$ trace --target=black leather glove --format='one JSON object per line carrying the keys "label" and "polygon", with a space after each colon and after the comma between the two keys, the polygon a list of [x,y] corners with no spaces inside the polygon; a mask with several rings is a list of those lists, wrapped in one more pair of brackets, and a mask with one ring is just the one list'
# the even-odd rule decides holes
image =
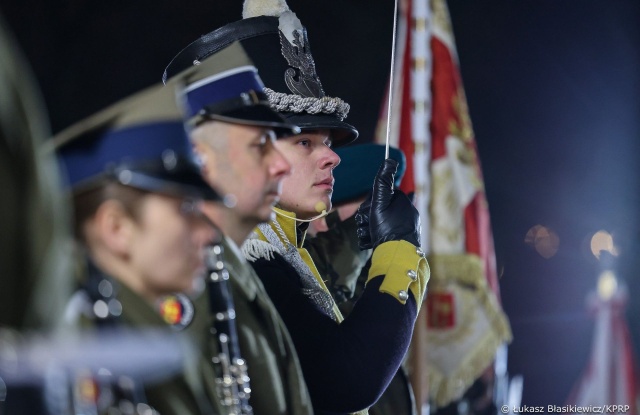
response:
{"label": "black leather glove", "polygon": [[420,219],[417,211],[407,196],[398,189],[394,189],[394,178],[398,164],[395,160],[385,159],[374,180],[373,189],[370,197],[361,204],[356,215],[356,220],[358,227],[357,231],[360,249],[374,249],[379,245],[385,242],[395,240],[405,240],[416,246],[420,246]]}
{"label": "black leather glove", "polygon": [[371,199],[372,193],[370,192],[368,196],[358,209],[355,216],[355,219],[357,227],[357,233],[359,246],[360,250],[372,249],[372,243],[370,231],[369,226],[369,218],[371,207]]}

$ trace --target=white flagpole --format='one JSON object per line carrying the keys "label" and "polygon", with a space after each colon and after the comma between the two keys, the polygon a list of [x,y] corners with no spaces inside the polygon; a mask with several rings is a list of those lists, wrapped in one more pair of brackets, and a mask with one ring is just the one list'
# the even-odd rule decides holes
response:
{"label": "white flagpole", "polygon": [[391,56],[390,73],[388,94],[387,115],[386,140],[385,155],[385,159],[389,159],[389,154],[391,122],[391,105],[393,92],[394,76],[394,71],[396,40],[396,28],[398,16],[398,0],[395,0],[394,5],[393,23],[392,44]]}

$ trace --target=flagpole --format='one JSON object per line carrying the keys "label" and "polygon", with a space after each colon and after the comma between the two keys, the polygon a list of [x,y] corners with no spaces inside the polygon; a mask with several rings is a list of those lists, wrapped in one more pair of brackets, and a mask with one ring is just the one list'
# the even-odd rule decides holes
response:
{"label": "flagpole", "polygon": [[391,122],[391,105],[393,92],[394,76],[394,71],[396,39],[396,30],[398,11],[398,0],[395,0],[394,5],[392,43],[391,56],[390,73],[388,93],[387,114],[386,140],[385,155],[385,159],[389,159],[389,154]]}

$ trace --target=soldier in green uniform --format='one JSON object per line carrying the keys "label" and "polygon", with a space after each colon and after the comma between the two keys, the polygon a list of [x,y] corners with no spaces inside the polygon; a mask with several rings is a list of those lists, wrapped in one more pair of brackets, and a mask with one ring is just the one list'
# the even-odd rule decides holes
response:
{"label": "soldier in green uniform", "polygon": [[[178,326],[186,326],[190,317],[197,316],[188,330],[200,350],[198,368],[171,381],[145,388],[147,401],[162,414],[229,414],[221,385],[225,380],[212,364],[212,356],[220,358],[222,352],[213,339],[208,296],[195,294],[196,309],[189,310],[189,301],[156,303],[174,291],[191,291],[195,274],[203,268],[203,247],[213,236],[210,221],[200,214],[194,201],[214,198],[211,189],[203,180],[191,154],[191,145],[186,138],[182,116],[175,103],[175,84],[164,87],[154,87],[126,100],[67,130],[56,137],[60,157],[68,171],[75,196],[77,234],[88,248],[91,259],[91,275],[98,275],[97,283],[91,284],[72,300],[69,315],[106,324],[108,320],[139,327],[167,327],[166,318]],[[199,68],[212,70],[210,78],[199,83],[213,90],[215,97],[207,101],[207,112],[198,113],[205,119],[221,117],[218,128],[228,128],[223,137],[231,136],[234,129],[259,133],[246,148],[249,158],[261,150],[274,131],[292,133],[294,129],[269,108],[249,98],[258,81],[255,69],[238,74],[236,62],[250,64],[243,56],[241,48],[235,48]],[[255,350],[274,352],[261,355],[263,360],[288,355],[290,364],[277,367],[265,386],[272,391],[282,387],[278,375],[287,380],[296,376],[295,355],[286,346],[286,334],[277,323],[275,311],[262,299],[256,299],[258,287],[240,281],[250,302],[243,305],[241,297],[236,308],[242,333],[252,333],[254,321],[257,329]],[[294,405],[303,405],[306,391],[302,383],[296,396],[282,403],[285,411]],[[253,319],[242,330],[247,312]],[[198,76],[199,70],[186,74],[184,79]],[[241,267],[236,267],[237,279],[243,276]],[[289,165],[280,160],[286,171]],[[228,194],[224,202],[231,203]],[[230,399],[241,397],[239,392]]]}
{"label": "soldier in green uniform", "polygon": [[[54,144],[73,197],[76,239],[87,260],[87,272],[83,287],[70,300],[64,318],[67,327],[107,329],[117,327],[170,330],[158,308],[158,302],[167,294],[191,291],[197,276],[203,269],[203,247],[220,235],[199,212],[197,204],[206,199],[218,199],[217,195],[202,179],[194,162],[174,94],[159,84],[136,94],[70,127],[54,137]],[[183,374],[169,381],[145,388],[146,399],[141,397],[139,385],[135,385],[127,399],[132,403],[147,401],[162,414],[193,415],[218,413],[203,393],[202,381],[186,369]],[[98,410],[107,411],[109,407],[118,406],[119,402],[100,402]],[[125,348],[120,358],[128,359]]]}
{"label": "soldier in green uniform", "polygon": [[[281,180],[290,172],[290,165],[275,148],[274,139],[297,132],[297,128],[273,113],[262,91],[264,85],[256,75],[256,69],[244,53],[240,45],[235,43],[169,79],[166,83],[182,85],[179,91],[183,98],[187,122],[193,127],[190,134],[206,180],[224,195],[225,204],[206,203],[204,207],[205,214],[220,227],[225,236],[222,242],[225,264],[230,275],[241,354],[246,361],[251,385],[250,403],[256,415],[303,415],[312,413],[310,400],[293,344],[287,330],[258,277],[242,255],[239,248],[257,224],[270,220],[272,207],[278,200]],[[208,339],[213,317],[209,315],[205,297],[195,299],[195,320],[187,330],[198,340],[208,358],[216,354]],[[239,79],[251,79],[255,83],[252,90],[238,100],[216,86],[215,82],[223,72]],[[249,106],[259,107],[273,121],[268,124],[248,120],[243,115]],[[212,372],[211,365],[205,365],[203,371]]]}

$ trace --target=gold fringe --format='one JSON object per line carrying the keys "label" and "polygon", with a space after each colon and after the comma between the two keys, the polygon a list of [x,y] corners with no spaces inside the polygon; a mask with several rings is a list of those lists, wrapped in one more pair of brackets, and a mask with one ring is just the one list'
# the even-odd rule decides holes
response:
{"label": "gold fringe", "polygon": [[[449,376],[439,372],[435,365],[429,363],[429,386],[431,399],[437,407],[442,407],[459,398],[494,360],[496,351],[502,344],[511,342],[512,334],[509,323],[494,294],[490,291],[485,279],[482,261],[478,256],[469,254],[433,255],[429,258],[431,269],[430,289],[446,289],[447,285],[454,284],[464,290],[470,290],[471,294],[477,297],[478,303],[485,313],[491,330],[484,334],[470,354],[461,359],[458,368]],[[464,331],[457,336],[469,333]]]}
{"label": "gold fringe", "polygon": [[481,258],[475,255],[467,254],[437,254],[428,256],[428,261],[431,271],[431,276],[432,284],[437,285],[444,282],[456,281],[464,285],[469,285],[475,287],[486,285],[486,281],[484,273],[484,267]]}

